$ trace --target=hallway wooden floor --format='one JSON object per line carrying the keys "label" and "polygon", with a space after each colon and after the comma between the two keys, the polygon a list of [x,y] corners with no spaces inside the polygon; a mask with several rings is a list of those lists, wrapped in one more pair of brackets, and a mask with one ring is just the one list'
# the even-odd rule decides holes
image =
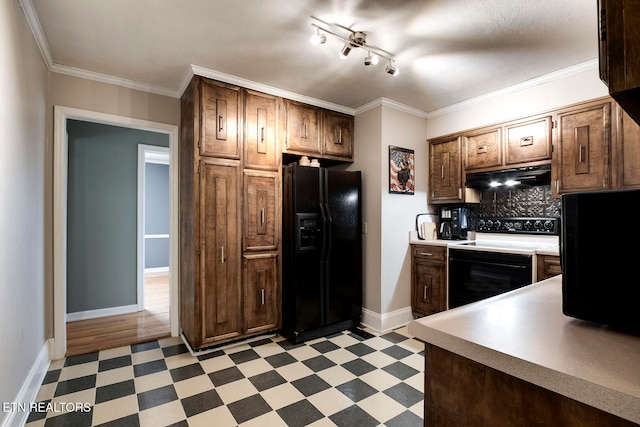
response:
{"label": "hallway wooden floor", "polygon": [[169,288],[168,273],[164,274],[154,274],[145,276],[145,310],[134,313],[77,321],[67,323],[67,356],[82,354],[133,344],[150,341],[170,336],[169,307]]}

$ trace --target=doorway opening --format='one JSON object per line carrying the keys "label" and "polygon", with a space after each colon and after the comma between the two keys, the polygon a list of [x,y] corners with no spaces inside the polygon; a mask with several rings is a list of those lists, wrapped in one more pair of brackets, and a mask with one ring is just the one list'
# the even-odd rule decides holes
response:
{"label": "doorway opening", "polygon": [[[53,352],[55,360],[66,356],[68,351],[67,345],[72,333],[72,329],[67,330],[67,306],[68,256],[67,239],[69,167],[68,157],[69,153],[67,123],[69,119],[166,134],[169,138],[168,156],[169,206],[168,219],[170,231],[164,242],[168,247],[168,271],[164,271],[164,288],[169,296],[168,307],[165,311],[164,331],[160,334],[179,336],[178,311],[178,291],[177,287],[178,269],[178,245],[177,232],[178,228],[177,171],[177,144],[178,130],[177,126],[88,111],[56,106],[54,116],[54,187],[53,198],[54,236],[54,330]],[[146,332],[157,333],[155,321],[159,316],[151,311],[145,310],[137,311],[138,304],[144,302],[144,295],[138,286],[137,292],[141,294],[129,312],[117,315],[119,324],[124,321],[130,324],[143,325]],[[113,316],[69,322],[84,331],[86,342],[92,335],[95,339],[99,332],[102,337],[117,338],[117,333],[113,330],[114,322],[104,324]],[[142,341],[139,331],[132,328],[121,338],[130,341],[121,345]],[[144,243],[137,245],[139,255],[141,246],[144,255]],[[149,304],[153,298],[148,295],[147,300]],[[109,347],[119,346],[109,342]],[[76,348],[73,353],[79,354]],[[167,332],[167,317],[169,326]],[[94,350],[80,350],[85,352]]]}
{"label": "doorway opening", "polygon": [[168,148],[152,145],[138,144],[138,194],[137,209],[138,233],[137,237],[138,259],[138,311],[144,310],[160,320],[166,320],[168,334],[169,318],[170,224],[169,215],[170,202],[169,185],[170,152]]}

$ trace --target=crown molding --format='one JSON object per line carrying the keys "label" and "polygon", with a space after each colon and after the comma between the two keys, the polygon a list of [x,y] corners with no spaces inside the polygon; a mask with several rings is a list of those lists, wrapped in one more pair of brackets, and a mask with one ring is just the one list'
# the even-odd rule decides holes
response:
{"label": "crown molding", "polygon": [[51,70],[54,63],[52,57],[50,49],[39,20],[34,8],[31,0],[19,0],[19,4],[23,10],[29,26],[34,36],[37,45],[48,69]]}
{"label": "crown molding", "polygon": [[473,98],[439,109],[427,113],[427,119],[433,118],[439,116],[464,109],[479,103],[485,101],[521,91],[550,82],[586,71],[598,68],[599,64],[598,57],[591,60],[535,78],[492,92]]}
{"label": "crown molding", "polygon": [[111,84],[127,88],[174,98],[179,98],[180,94],[176,90],[120,78],[109,75],[62,65],[54,64],[50,69],[50,71],[58,73],[104,83]]}
{"label": "crown molding", "polygon": [[359,107],[355,110],[355,114],[360,114],[379,106],[384,106],[388,107],[417,116],[421,118],[427,118],[427,113],[423,111],[389,99],[387,98],[381,97]]}
{"label": "crown molding", "polygon": [[[235,76],[212,70],[192,64],[191,67],[192,75],[196,75],[236,85],[288,99],[297,101],[327,109],[340,112],[351,115],[355,115],[355,110],[351,108],[310,97],[293,92],[288,91]],[[183,81],[184,88],[186,88],[185,82]]]}

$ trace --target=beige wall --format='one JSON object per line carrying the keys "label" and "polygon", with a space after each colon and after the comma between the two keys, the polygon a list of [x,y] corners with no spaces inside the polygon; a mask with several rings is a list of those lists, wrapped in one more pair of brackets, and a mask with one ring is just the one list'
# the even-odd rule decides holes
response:
{"label": "beige wall", "polygon": [[[427,154],[425,137],[427,124],[426,119],[388,107],[383,107],[382,148],[383,166],[381,170],[382,205],[382,262],[381,266],[382,288],[382,313],[392,313],[410,306],[411,260],[409,246],[409,232],[415,228],[415,215],[426,212],[427,206],[426,192],[427,174]],[[414,150],[416,190],[414,195],[390,194],[388,186],[388,150],[391,145]]]}
{"label": "beige wall", "polygon": [[180,115],[180,103],[179,99],[143,92],[122,87],[56,73],[52,73],[50,79],[50,112],[57,105],[145,120],[174,125],[179,125]]}
{"label": "beige wall", "polygon": [[355,147],[355,156],[353,165],[349,169],[362,171],[363,205],[363,222],[367,224],[367,234],[363,235],[363,307],[376,313],[381,313],[381,279],[380,274],[381,254],[380,250],[382,229],[381,224],[381,212],[380,208],[381,200],[380,179],[381,152],[379,148],[381,144],[381,121],[382,107],[377,107],[356,116],[354,121]]}
{"label": "beige wall", "polygon": [[488,125],[550,111],[554,109],[575,103],[608,95],[608,89],[599,78],[596,60],[584,69],[581,68],[574,73],[567,72],[545,82],[531,86],[526,85],[520,90],[504,91],[504,93],[473,100],[450,107],[443,111],[431,113],[428,118],[427,138],[431,138],[481,126]]}
{"label": "beige wall", "polygon": [[[31,369],[42,352],[46,355],[45,336],[45,248],[44,240],[45,214],[45,184],[49,178],[45,174],[46,131],[45,126],[47,83],[47,70],[18,1],[1,1],[0,6],[0,105],[0,295],[0,332],[3,342],[0,352],[0,402],[15,402],[22,387]],[[0,412],[0,424],[9,414]]]}
{"label": "beige wall", "polygon": [[[350,168],[363,171],[364,220],[367,224],[368,233],[364,236],[364,311],[363,320],[366,325],[381,330],[398,326],[410,320],[410,286],[411,270],[409,246],[409,231],[413,228],[416,214],[426,211],[426,119],[392,108],[384,104],[358,114],[355,118],[355,162]],[[416,190],[414,195],[389,194],[389,145],[414,149],[416,166]]]}

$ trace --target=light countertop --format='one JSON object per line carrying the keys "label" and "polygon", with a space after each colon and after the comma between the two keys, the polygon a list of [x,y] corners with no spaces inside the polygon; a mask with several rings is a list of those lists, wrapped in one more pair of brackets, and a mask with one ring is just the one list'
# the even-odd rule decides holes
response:
{"label": "light countertop", "polygon": [[435,239],[431,239],[423,240],[419,239],[416,231],[410,231],[409,238],[409,243],[412,244],[420,245],[447,246],[451,244],[457,244],[465,242],[469,242],[471,240],[453,240]]}
{"label": "light countertop", "polygon": [[409,325],[409,332],[419,339],[490,367],[631,421],[640,423],[640,337],[619,332],[607,327],[565,316],[562,312],[562,276],[558,276],[501,295],[412,321]]}
{"label": "light countertop", "polygon": [[[424,245],[435,246],[454,247],[463,243],[471,242],[474,240],[446,240],[436,239],[422,240],[417,237],[417,233],[414,231],[410,231],[409,243],[412,245]],[[559,247],[557,246],[550,247],[546,246],[541,246],[540,248],[533,251],[535,255],[546,255],[559,256]],[[483,251],[492,251],[492,249],[482,248]],[[528,253],[531,251],[527,250],[522,253]],[[515,249],[513,253],[518,253]]]}

